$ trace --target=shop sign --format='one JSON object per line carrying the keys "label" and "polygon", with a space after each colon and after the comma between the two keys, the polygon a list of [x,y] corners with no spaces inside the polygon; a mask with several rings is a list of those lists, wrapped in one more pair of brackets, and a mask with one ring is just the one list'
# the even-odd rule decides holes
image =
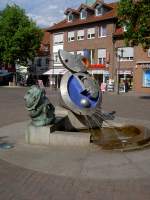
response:
{"label": "shop sign", "polygon": [[146,64],[142,64],[143,69],[144,68],[146,68],[150,69],[150,63],[144,63]]}
{"label": "shop sign", "polygon": [[121,70],[120,69],[119,74],[130,75],[133,73],[131,70]]}

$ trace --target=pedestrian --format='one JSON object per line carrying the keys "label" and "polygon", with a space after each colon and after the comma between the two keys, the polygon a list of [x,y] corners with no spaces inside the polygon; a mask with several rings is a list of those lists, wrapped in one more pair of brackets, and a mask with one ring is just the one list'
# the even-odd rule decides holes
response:
{"label": "pedestrian", "polygon": [[125,88],[125,92],[128,92],[129,88],[129,85],[127,80],[124,81]]}
{"label": "pedestrian", "polygon": [[106,90],[106,83],[102,82],[100,86],[101,91],[103,94]]}

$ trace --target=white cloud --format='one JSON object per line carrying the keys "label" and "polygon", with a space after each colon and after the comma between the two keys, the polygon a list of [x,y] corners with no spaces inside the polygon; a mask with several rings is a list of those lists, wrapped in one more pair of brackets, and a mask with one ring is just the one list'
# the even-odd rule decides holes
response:
{"label": "white cloud", "polygon": [[35,15],[30,13],[26,14],[30,17],[29,18],[33,19],[33,21],[35,21],[38,25],[42,27],[46,27],[52,25],[54,20],[52,17],[47,17],[39,15]]}
{"label": "white cloud", "polygon": [[56,5],[52,5],[48,6],[48,9],[53,10],[54,9],[58,9],[58,6]]}

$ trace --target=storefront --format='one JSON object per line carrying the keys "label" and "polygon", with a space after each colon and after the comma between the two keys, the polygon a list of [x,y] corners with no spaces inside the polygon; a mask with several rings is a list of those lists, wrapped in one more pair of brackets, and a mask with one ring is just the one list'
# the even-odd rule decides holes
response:
{"label": "storefront", "polygon": [[62,68],[53,68],[55,69],[50,69],[42,75],[49,75],[49,83],[50,87],[59,88],[60,87],[60,83],[62,76],[67,70],[68,69]]}
{"label": "storefront", "polygon": [[107,83],[109,79],[109,71],[100,69],[91,69],[87,71],[94,76],[97,81],[98,81],[99,85],[102,83]]}
{"label": "storefront", "polygon": [[135,91],[137,92],[141,92],[150,94],[150,61],[139,61],[141,62],[137,62],[135,69],[135,83],[134,81],[135,87]]}
{"label": "storefront", "polygon": [[128,83],[129,90],[132,90],[133,88],[133,69],[131,68],[129,69],[120,69],[118,73],[119,75],[119,84],[122,85],[123,85],[125,81]]}

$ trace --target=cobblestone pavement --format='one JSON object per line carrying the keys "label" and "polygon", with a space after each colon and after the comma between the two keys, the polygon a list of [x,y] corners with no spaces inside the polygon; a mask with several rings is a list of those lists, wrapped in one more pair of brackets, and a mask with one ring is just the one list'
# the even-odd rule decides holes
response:
{"label": "cobblestone pavement", "polygon": [[[107,179],[91,179],[93,178],[82,179],[82,177],[69,177],[66,175],[61,175],[44,173],[30,169],[26,169],[26,164],[22,167],[0,159],[0,200],[71,200],[142,200],[150,200],[150,173],[147,173],[143,178],[137,175],[137,177],[133,178],[127,177],[124,179],[117,178],[113,180],[107,176]],[[149,110],[150,106],[150,96],[124,94],[119,96],[112,94],[103,94],[103,103],[102,108],[107,111],[115,110],[117,116],[123,117],[127,117],[135,119],[150,120],[150,114]],[[0,127],[29,119],[25,110],[23,97],[27,88],[6,88],[0,87]],[[55,91],[51,91],[47,88],[47,93],[54,105],[59,104],[59,97]],[[134,159],[138,159],[138,152],[134,154]],[[147,160],[146,170],[148,171],[149,161]],[[120,172],[119,165],[116,171]],[[105,156],[102,156],[104,160],[106,160]],[[7,150],[0,150],[6,152],[7,155]],[[22,153],[26,153],[24,150]],[[15,157],[15,154],[11,155]],[[100,163],[103,160],[99,160]],[[139,168],[139,174],[141,169]],[[69,174],[70,169],[68,169]]]}
{"label": "cobblestone pavement", "polygon": [[110,111],[115,110],[117,116],[122,117],[138,119],[146,120],[150,120],[150,112],[148,108],[150,107],[150,93],[149,95],[139,94],[137,95],[131,92],[123,94],[121,94],[119,95],[107,93],[103,95],[103,101],[102,108],[110,112]]}
{"label": "cobblestone pavement", "polygon": [[118,180],[114,181],[110,180],[98,180],[100,181],[92,180],[84,180],[80,179],[68,178],[61,176],[49,175],[12,165],[4,161],[0,160],[0,199],[3,200],[10,200],[8,199],[15,200],[142,200],[150,200],[150,183],[149,179],[139,180],[135,179],[131,180]]}
{"label": "cobblestone pavement", "polygon": [[[150,112],[148,108],[150,108],[150,95],[133,95],[135,94],[128,92],[130,93],[122,94],[118,95],[109,93],[104,94],[103,97],[102,109],[106,111],[110,112],[113,110],[117,111],[116,112],[116,116],[123,117],[147,120],[150,120]],[[0,126],[3,126],[12,123],[25,120],[28,119],[28,114],[25,108],[25,103],[23,98],[25,93],[27,90],[27,88],[10,88],[0,87]],[[59,91],[47,89],[46,88],[47,94],[51,101],[54,105],[58,105],[60,102],[59,93],[57,92]]]}

